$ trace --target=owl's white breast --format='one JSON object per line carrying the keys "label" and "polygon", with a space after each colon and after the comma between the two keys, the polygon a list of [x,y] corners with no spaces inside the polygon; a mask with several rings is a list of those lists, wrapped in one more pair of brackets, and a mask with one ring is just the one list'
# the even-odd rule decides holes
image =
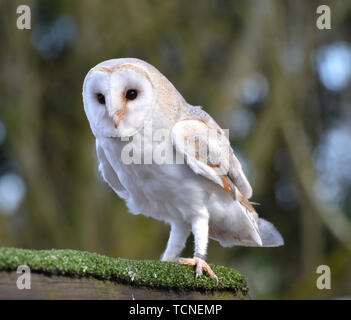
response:
{"label": "owl's white breast", "polygon": [[[120,182],[130,195],[126,200],[128,207],[133,214],[143,214],[170,223],[174,220],[179,219],[187,221],[190,220],[192,215],[196,215],[199,207],[201,207],[206,200],[206,193],[204,193],[204,184],[203,178],[195,174],[187,165],[173,164],[169,164],[159,165],[154,163],[150,164],[124,164],[121,160],[121,153],[123,148],[128,142],[122,142],[118,139],[104,138],[99,138],[98,143],[103,149],[109,162],[118,176]],[[206,180],[205,184],[209,184]]]}
{"label": "owl's white breast", "polygon": [[233,243],[242,239],[251,238],[250,234],[253,232],[240,204],[236,201],[218,185],[207,179],[194,173],[186,164],[168,164],[162,165],[154,164],[124,164],[121,160],[121,154],[123,147],[129,142],[122,142],[118,139],[112,138],[99,138],[98,143],[103,149],[107,159],[114,170],[122,186],[127,190],[128,196],[125,200],[130,212],[134,214],[142,214],[170,224],[179,221],[191,224],[193,217],[208,212],[210,220],[210,228],[224,237],[223,243]]}

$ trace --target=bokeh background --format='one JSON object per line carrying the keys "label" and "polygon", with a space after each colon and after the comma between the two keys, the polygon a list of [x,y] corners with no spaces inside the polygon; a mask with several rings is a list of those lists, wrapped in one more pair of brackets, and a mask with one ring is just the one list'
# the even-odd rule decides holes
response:
{"label": "bokeh background", "polygon": [[[209,262],[236,268],[247,277],[252,298],[324,298],[331,299],[351,297],[351,130],[351,1],[322,1],[331,7],[331,30],[319,30],[316,25],[318,1],[293,0],[289,1],[251,0],[155,1],[102,1],[84,0],[25,1],[1,0],[0,6],[0,245],[28,248],[69,248],[96,252],[114,257],[137,259],[158,259],[165,248],[169,227],[149,218],[129,214],[124,204],[102,180],[98,173],[94,142],[83,108],[81,95],[83,80],[88,70],[100,61],[120,57],[136,57],[146,60],[165,74],[191,104],[203,106],[223,128],[229,128],[232,146],[239,157],[254,188],[253,201],[260,203],[257,209],[261,216],[273,222],[284,236],[286,244],[280,248],[224,248],[211,240],[208,254]],[[16,9],[19,4],[29,4],[32,14],[32,30],[18,30]],[[324,264],[330,266],[332,275],[332,290],[316,289],[317,267]],[[193,239],[189,238],[184,256],[192,255]]]}

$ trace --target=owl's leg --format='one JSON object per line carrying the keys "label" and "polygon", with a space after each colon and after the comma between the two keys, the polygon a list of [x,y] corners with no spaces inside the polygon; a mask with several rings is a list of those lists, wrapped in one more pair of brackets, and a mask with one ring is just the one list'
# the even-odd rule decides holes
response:
{"label": "owl's leg", "polygon": [[184,223],[179,222],[171,224],[171,228],[170,235],[165,252],[163,254],[161,260],[164,261],[176,262],[179,255],[184,248],[185,246],[186,241],[190,233],[190,229],[188,225]]}
{"label": "owl's leg", "polygon": [[203,270],[208,273],[211,278],[216,280],[218,286],[218,278],[207,263],[206,258],[208,239],[208,218],[202,217],[197,217],[193,222],[192,227],[192,231],[194,235],[195,243],[194,258],[179,258],[177,262],[183,264],[196,267],[196,279],[203,274]]}

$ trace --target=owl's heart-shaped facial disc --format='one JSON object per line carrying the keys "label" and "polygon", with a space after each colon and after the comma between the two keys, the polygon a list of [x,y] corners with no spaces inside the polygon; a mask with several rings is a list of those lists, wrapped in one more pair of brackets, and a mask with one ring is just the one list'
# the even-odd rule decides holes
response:
{"label": "owl's heart-shaped facial disc", "polygon": [[155,90],[146,71],[142,67],[129,63],[123,63],[111,65],[107,63],[103,63],[93,68],[88,74],[85,80],[83,88],[84,107],[93,132],[96,137],[129,137],[134,135],[141,130],[152,117],[152,112],[155,102]]}

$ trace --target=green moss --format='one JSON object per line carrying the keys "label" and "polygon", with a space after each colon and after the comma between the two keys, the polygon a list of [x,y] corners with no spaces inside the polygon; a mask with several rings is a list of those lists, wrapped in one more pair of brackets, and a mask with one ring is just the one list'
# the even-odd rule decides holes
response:
{"label": "green moss", "polygon": [[118,282],[154,288],[161,288],[184,289],[205,291],[210,290],[227,291],[245,295],[247,291],[246,282],[243,276],[232,269],[220,266],[210,265],[219,278],[219,283],[217,287],[215,281],[206,274],[195,280],[195,272],[194,268],[174,263],[149,260],[135,260],[117,259],[111,258],[94,253],[71,250],[31,250],[12,248],[0,248],[0,270],[16,270],[19,265],[28,265],[33,272],[49,274],[84,277],[93,277],[98,279],[113,280]]}

